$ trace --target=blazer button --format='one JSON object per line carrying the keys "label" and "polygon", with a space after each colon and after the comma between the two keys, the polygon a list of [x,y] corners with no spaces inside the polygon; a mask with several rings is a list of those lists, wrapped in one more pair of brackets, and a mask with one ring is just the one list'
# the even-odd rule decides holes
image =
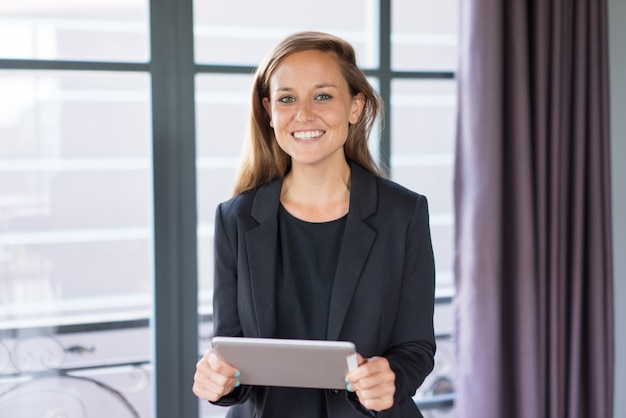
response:
{"label": "blazer button", "polygon": [[340,391],[336,389],[332,389],[331,392],[333,395],[336,395],[340,393]]}

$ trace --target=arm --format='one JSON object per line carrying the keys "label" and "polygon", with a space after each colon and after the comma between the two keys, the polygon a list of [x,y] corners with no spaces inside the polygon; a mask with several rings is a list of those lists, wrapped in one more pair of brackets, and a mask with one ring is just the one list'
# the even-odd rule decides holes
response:
{"label": "arm", "polygon": [[[223,203],[216,208],[214,240],[214,284],[213,309],[214,335],[233,336],[243,336],[239,320],[237,294],[237,245],[236,241],[237,233],[233,223],[232,230],[228,230],[223,213]],[[239,386],[235,368],[222,360],[210,349],[197,364],[194,387],[194,392],[199,397],[210,401],[218,405],[227,406],[245,401],[250,395],[252,388],[248,386]]]}
{"label": "arm", "polygon": [[399,303],[399,312],[395,323],[394,340],[404,343],[390,347],[384,354],[396,376],[396,392],[394,396],[394,403],[400,403],[410,399],[434,367],[435,341],[433,321],[435,284],[435,270],[429,223],[429,219],[427,202],[425,197],[419,196],[407,233],[405,263],[401,296]]}
{"label": "arm", "polygon": [[392,325],[392,340],[396,342],[384,351],[381,357],[373,357],[364,362],[355,370],[348,375],[350,387],[358,397],[359,402],[367,409],[380,411],[410,400],[416,390],[433,368],[435,345],[433,322],[434,296],[434,263],[428,223],[428,212],[426,199],[421,196],[417,200],[413,214],[406,231],[401,287],[397,301],[398,307],[397,315]]}

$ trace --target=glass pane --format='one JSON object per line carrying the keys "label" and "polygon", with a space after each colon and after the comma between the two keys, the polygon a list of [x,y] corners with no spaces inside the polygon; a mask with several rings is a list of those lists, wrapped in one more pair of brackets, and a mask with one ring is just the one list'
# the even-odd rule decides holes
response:
{"label": "glass pane", "polygon": [[235,171],[238,163],[240,151],[247,124],[250,90],[252,75],[197,75],[196,80],[196,104],[197,168],[199,243],[200,310],[204,313],[209,313],[211,306],[212,282],[213,269],[212,264],[212,247],[214,214],[217,204],[229,198],[233,184]]}
{"label": "glass pane", "polygon": [[433,242],[437,268],[437,289],[439,293],[450,291],[453,285],[452,269],[453,257],[453,179],[454,141],[456,117],[456,85],[454,80],[403,80],[392,81],[391,110],[391,166],[392,178],[407,187],[427,196],[429,204]]}
{"label": "glass pane", "polygon": [[456,70],[457,60],[457,32],[458,0],[440,0],[436,1],[424,0],[394,0],[392,4],[392,30],[391,37],[392,69],[397,70],[442,70],[452,71]]}
{"label": "glass pane", "polygon": [[33,412],[33,400],[37,398],[37,416],[72,416],[77,407],[94,417],[133,416],[133,410],[140,411],[142,416],[151,416],[149,378],[151,339],[148,324],[152,309],[153,255],[150,124],[150,85],[148,74],[13,71],[0,71],[0,190],[0,322],[0,410],[13,412],[6,416],[25,416],[24,411]]}
{"label": "glass pane", "polygon": [[149,59],[148,17],[148,0],[54,0],[0,1],[0,57],[22,59],[76,60],[117,61],[144,62]]}
{"label": "glass pane", "polygon": [[366,67],[376,66],[378,62],[378,16],[377,0],[320,0],[313,2],[297,2],[286,0],[259,1],[255,0],[239,0],[224,2],[204,0],[195,0],[194,18],[195,48],[196,61],[200,63],[257,66],[267,51],[281,38],[293,32],[304,30],[317,30],[331,33],[341,37],[352,43],[356,50],[359,65]]}
{"label": "glass pane", "polygon": [[[210,345],[209,339],[212,333],[212,326],[210,319],[212,308],[213,275],[213,244],[214,216],[217,205],[230,197],[242,143],[247,125],[252,75],[215,75],[203,74],[196,77],[196,123],[198,227],[198,258],[199,292],[200,336],[199,349],[202,354]],[[207,402],[200,402],[201,417],[223,417],[227,410],[222,407],[213,406]]]}

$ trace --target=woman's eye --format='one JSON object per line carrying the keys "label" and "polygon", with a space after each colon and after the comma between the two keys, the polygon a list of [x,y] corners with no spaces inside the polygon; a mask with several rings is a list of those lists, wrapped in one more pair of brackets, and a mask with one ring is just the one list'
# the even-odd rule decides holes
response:
{"label": "woman's eye", "polygon": [[295,101],[295,99],[293,97],[289,96],[283,96],[278,99],[278,102],[283,103],[290,103]]}
{"label": "woman's eye", "polygon": [[316,100],[328,100],[332,98],[332,96],[328,94],[324,93],[323,93],[316,96]]}

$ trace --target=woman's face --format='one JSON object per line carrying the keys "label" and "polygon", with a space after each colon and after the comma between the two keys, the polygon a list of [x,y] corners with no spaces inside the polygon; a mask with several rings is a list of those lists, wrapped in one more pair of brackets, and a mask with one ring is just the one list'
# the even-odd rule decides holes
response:
{"label": "woman's face", "polygon": [[336,56],[331,53],[314,50],[295,53],[285,58],[270,77],[269,97],[263,99],[263,104],[270,117],[270,125],[274,130],[277,141],[282,150],[292,157],[292,167],[300,164],[315,165],[345,161],[343,147],[347,138],[349,125],[357,122],[363,108],[364,99],[361,93],[352,98],[346,81],[341,72]]}

